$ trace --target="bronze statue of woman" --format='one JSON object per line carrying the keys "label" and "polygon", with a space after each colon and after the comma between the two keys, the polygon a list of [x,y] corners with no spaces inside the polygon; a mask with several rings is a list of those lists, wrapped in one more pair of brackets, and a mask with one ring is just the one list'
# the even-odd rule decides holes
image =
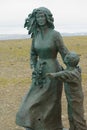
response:
{"label": "bronze statue of woman", "polygon": [[63,60],[65,56],[69,51],[65,46],[63,42],[63,40],[59,32],[55,31],[54,28],[54,23],[53,25],[54,20],[52,14],[49,9],[48,9],[44,7],[39,7],[41,8],[34,9],[32,13],[28,15],[28,17],[25,22],[25,26],[31,35],[32,39],[31,54],[30,52],[31,58],[30,56],[31,62],[30,60],[32,69],[33,67],[32,78],[32,82],[28,92],[27,93],[22,103],[16,116],[16,122],[18,125],[26,128],[26,130],[63,130],[63,128],[61,118],[61,104],[62,86],[62,82],[55,79],[50,80],[49,78],[44,75],[47,73],[58,72],[62,70],[62,66],[59,63],[57,57],[57,55],[59,52]]}

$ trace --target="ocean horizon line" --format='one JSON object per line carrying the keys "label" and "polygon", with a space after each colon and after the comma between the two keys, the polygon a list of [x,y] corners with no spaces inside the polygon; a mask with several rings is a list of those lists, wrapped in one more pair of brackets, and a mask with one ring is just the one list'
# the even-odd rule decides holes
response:
{"label": "ocean horizon line", "polygon": [[[16,34],[0,34],[0,40],[9,40],[22,39],[26,39],[30,38],[30,35],[26,34],[18,34],[14,33]],[[87,32],[62,32],[61,35],[64,36],[87,36]]]}

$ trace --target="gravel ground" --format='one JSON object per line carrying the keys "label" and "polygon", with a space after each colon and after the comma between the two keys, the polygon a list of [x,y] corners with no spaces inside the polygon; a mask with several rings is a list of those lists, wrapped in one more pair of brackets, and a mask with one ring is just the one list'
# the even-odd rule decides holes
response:
{"label": "gravel ground", "polygon": [[[29,40],[16,40],[12,41],[0,41],[0,130],[25,130],[15,124],[15,119],[16,113],[18,109],[23,96],[24,96],[27,91],[29,88],[31,81],[31,71],[29,67],[29,59],[28,55],[29,49]],[[81,63],[83,70],[83,80],[82,85],[83,83],[84,99],[85,117],[86,121],[87,119],[87,81],[87,56],[85,52],[85,50],[82,56]],[[62,106],[63,112],[62,117],[64,126],[66,127],[70,126],[68,125],[67,114],[67,106],[65,95],[63,91],[62,100]],[[66,42],[70,40],[70,38],[68,39],[64,38]],[[80,49],[80,42],[78,45],[76,44]],[[87,45],[85,47],[86,52],[87,50]],[[86,36],[86,41],[87,41],[87,38]],[[69,43],[69,47],[70,49],[70,45]],[[25,51],[26,49],[26,53],[25,55]],[[85,43],[83,44],[85,45]],[[76,38],[75,39],[76,41]]]}

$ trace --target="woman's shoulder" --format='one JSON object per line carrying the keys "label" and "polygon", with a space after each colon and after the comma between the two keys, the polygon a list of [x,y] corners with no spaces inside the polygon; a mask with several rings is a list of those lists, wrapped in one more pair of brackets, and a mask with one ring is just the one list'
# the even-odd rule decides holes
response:
{"label": "woman's shoulder", "polygon": [[60,32],[59,32],[55,30],[53,30],[53,33],[55,37],[60,37],[61,36]]}
{"label": "woman's shoulder", "polygon": [[62,37],[60,33],[61,32],[55,31],[57,30],[53,30],[53,37],[58,40],[59,39]]}

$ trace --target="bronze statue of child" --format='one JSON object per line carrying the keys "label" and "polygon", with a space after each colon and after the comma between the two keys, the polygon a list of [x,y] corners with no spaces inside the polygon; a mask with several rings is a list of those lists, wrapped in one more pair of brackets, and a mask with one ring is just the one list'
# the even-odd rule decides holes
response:
{"label": "bronze statue of child", "polygon": [[60,80],[64,81],[64,87],[67,100],[68,104],[68,116],[70,127],[70,129],[68,130],[87,130],[86,121],[84,119],[84,114],[83,101],[84,97],[82,89],[82,85],[81,80],[82,82],[81,75],[81,70],[79,66],[78,65],[78,64],[80,60],[80,59],[79,55],[73,52],[71,52],[67,54],[64,59],[64,62],[66,65],[67,66],[65,70],[59,72],[53,73],[48,73],[47,76],[51,78],[58,78],[58,80]]}

